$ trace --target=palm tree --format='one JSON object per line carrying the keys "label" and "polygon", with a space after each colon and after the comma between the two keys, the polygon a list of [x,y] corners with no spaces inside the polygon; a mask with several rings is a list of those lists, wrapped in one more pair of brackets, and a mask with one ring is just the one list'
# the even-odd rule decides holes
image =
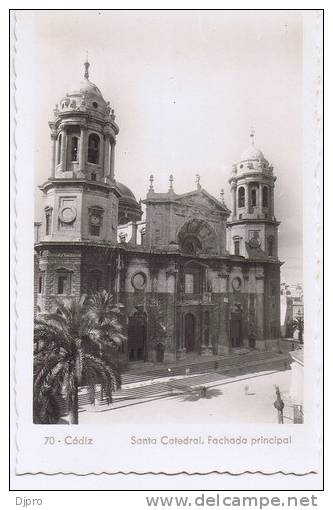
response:
{"label": "palm tree", "polygon": [[34,402],[35,420],[40,423],[54,423],[61,412],[61,395],[65,395],[70,423],[78,424],[78,390],[80,385],[88,385],[90,398],[94,401],[96,384],[100,384],[108,402],[112,402],[112,392],[119,388],[121,384],[119,365],[116,354],[124,338],[119,320],[119,308],[113,304],[113,299],[110,293],[103,291],[87,299],[84,295],[80,300],[66,299],[57,302],[57,313],[47,313],[38,315],[35,322],[34,391]]}

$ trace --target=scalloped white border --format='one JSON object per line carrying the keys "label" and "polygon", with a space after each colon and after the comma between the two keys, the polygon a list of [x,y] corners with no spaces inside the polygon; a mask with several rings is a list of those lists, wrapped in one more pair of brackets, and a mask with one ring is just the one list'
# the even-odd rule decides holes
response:
{"label": "scalloped white border", "polygon": [[[319,458],[315,464],[320,466],[321,448],[321,395],[314,391],[314,387],[321,390],[322,338],[321,313],[322,308],[321,287],[321,272],[322,258],[321,243],[322,233],[321,229],[322,207],[322,142],[321,81],[322,48],[321,43],[321,14],[319,10],[315,22],[314,36],[304,40],[309,44],[309,51],[313,60],[310,66],[305,66],[304,72],[305,80],[314,80],[315,88],[310,90],[310,99],[313,109],[306,108],[304,121],[305,133],[304,140],[312,142],[308,145],[304,143],[305,149],[312,148],[305,153],[304,190],[304,223],[307,227],[304,233],[305,281],[305,308],[312,311],[311,317],[314,321],[313,337],[314,341],[310,351],[306,351],[306,370],[312,370],[312,390],[309,403],[313,399],[317,408],[315,428],[316,438],[316,446],[315,450]],[[17,126],[13,142],[15,149],[14,153],[15,207],[15,279],[14,283],[15,293],[15,326],[18,334],[14,350],[15,354],[14,391],[16,407],[16,425],[19,432],[22,419],[19,403],[22,388],[26,390],[27,377],[22,377],[18,356],[21,352],[20,335],[20,325],[29,324],[29,320],[25,322],[28,310],[23,305],[22,293],[29,291],[29,274],[27,281],[26,268],[26,262],[27,258],[22,255],[31,235],[31,229],[25,225],[20,222],[23,218],[32,222],[33,216],[26,213],[31,211],[31,205],[26,198],[27,185],[31,182],[31,176],[22,174],[19,159],[22,150],[22,146],[17,135],[22,122],[27,122],[26,112],[22,113],[22,107],[17,109],[13,123]],[[17,21],[14,15],[14,67],[17,68],[18,55],[17,50]],[[16,442],[17,450],[17,461],[23,454],[24,448]],[[314,12],[306,21],[312,25]],[[313,207],[306,207],[311,198]],[[307,322],[310,318],[309,313],[306,317],[306,327],[308,331]],[[14,84],[15,92],[15,97],[17,100],[17,89]],[[26,203],[22,204],[21,192]],[[271,474],[280,470],[272,469]],[[23,228],[27,228],[28,232],[24,233]],[[249,471],[244,469],[244,476]],[[14,83],[18,81],[15,74]],[[158,469],[159,474],[165,470]],[[38,471],[34,469],[25,472]],[[318,71],[314,72],[313,65]],[[16,472],[20,469],[16,465]],[[92,473],[88,469],[86,473]],[[98,471],[101,475],[103,470]],[[300,474],[305,471],[299,470]]]}

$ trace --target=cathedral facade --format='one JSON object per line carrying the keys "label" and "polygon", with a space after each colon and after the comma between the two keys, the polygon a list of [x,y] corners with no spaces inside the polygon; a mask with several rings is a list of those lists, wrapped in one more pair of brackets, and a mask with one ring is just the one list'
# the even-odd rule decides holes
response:
{"label": "cathedral facade", "polygon": [[181,194],[174,193],[172,175],[166,192],[156,192],[152,175],[144,203],[146,211],[145,221],[142,220],[142,206],[128,187],[115,179],[115,148],[119,128],[115,121],[114,111],[104,99],[100,91],[89,79],[89,63],[85,62],[85,75],[76,89],[67,93],[55,108],[53,119],[50,123],[52,151],[50,178],[40,186],[43,197],[43,213],[35,245],[35,297],[36,313],[53,310],[59,298],[80,296],[104,289],[112,291],[117,302],[123,304],[128,338],[123,354],[130,360],[169,362],[194,354],[205,356],[225,354],[239,348],[275,349],[280,335],[280,262],[278,258],[278,223],[274,214],[274,179],[273,168],[255,146],[252,132],[248,148],[233,167],[230,179],[232,210],[225,205],[223,192],[218,200],[201,187],[199,175],[194,190]]}

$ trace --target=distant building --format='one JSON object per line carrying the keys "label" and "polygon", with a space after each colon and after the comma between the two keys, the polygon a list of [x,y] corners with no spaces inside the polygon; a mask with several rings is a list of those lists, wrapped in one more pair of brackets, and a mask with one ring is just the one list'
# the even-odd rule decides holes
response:
{"label": "distant building", "polygon": [[[36,312],[56,310],[56,299],[63,297],[76,297],[104,289],[112,291],[117,301],[122,303],[128,320],[128,341],[125,350],[129,360],[171,361],[194,354],[206,356],[225,353],[241,348],[275,349],[280,335],[280,262],[278,258],[278,224],[274,211],[274,188],[276,179],[272,167],[254,143],[255,134],[251,133],[249,146],[233,167],[231,178],[232,211],[226,207],[223,191],[218,199],[204,190],[197,175],[195,189],[183,194],[175,193],[171,175],[168,188],[163,192],[155,192],[153,175],[145,200],[138,202],[130,189],[115,179],[115,158],[116,138],[119,132],[114,112],[97,87],[89,79],[89,63],[85,62],[85,75],[78,87],[64,95],[54,110],[54,119],[49,123],[52,143],[50,177],[40,187],[43,197],[43,224],[36,226]],[[142,202],[146,208],[146,220],[142,221]],[[133,186],[138,178],[137,169],[133,169]]]}
{"label": "distant building", "polygon": [[281,322],[281,336],[284,337],[298,339],[298,332],[293,329],[293,323],[296,318],[304,317],[303,289],[301,284],[293,285],[289,285],[285,283],[282,283],[280,289],[280,300]]}

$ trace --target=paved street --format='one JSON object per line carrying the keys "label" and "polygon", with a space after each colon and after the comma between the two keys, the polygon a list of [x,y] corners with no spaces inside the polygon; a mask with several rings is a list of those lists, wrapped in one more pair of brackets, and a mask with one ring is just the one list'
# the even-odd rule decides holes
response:
{"label": "paved street", "polygon": [[175,395],[169,395],[161,391],[134,399],[116,399],[114,403],[109,406],[96,404],[95,408],[87,404],[82,406],[79,418],[80,424],[148,423],[276,423],[277,418],[273,403],[275,399],[275,385],[278,385],[286,405],[285,409],[286,423],[291,423],[292,411],[288,397],[291,375],[291,370],[279,371],[266,370],[237,376],[230,379],[216,373],[213,381],[203,380],[208,392],[204,398],[200,391],[200,381],[197,387],[192,387],[186,384],[186,378],[177,381],[175,388]]}

